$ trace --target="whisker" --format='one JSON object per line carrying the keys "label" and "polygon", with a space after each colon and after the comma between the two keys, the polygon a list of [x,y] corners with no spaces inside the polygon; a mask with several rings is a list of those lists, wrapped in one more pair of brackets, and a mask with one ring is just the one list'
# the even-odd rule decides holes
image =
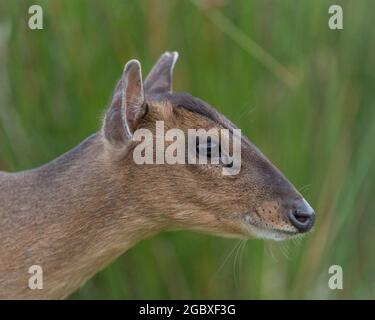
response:
{"label": "whisker", "polygon": [[299,188],[298,187],[298,191],[302,193],[303,192],[306,190],[307,190],[312,186],[311,182],[310,184],[307,184]]}
{"label": "whisker", "polygon": [[233,254],[238,246],[240,245],[241,241],[240,239],[233,247],[231,250],[227,255],[224,260],[215,272],[213,276],[214,279],[218,275],[225,265],[230,258]]}
{"label": "whisker", "polygon": [[234,282],[236,286],[239,280],[238,260],[239,253],[242,245],[242,241],[244,240],[240,240],[238,246],[236,246],[236,249],[233,264],[233,270]]}
{"label": "whisker", "polygon": [[291,260],[290,256],[289,243],[287,242],[283,242],[285,243],[281,243],[280,249],[282,253],[287,260]]}
{"label": "whisker", "polygon": [[298,250],[301,247],[302,243],[303,237],[302,235],[298,235],[298,236],[292,238],[291,241],[292,239],[292,243]]}
{"label": "whisker", "polygon": [[239,264],[239,268],[240,268],[239,270],[241,276],[242,274],[243,258],[246,253],[246,250],[245,249],[247,244],[247,240],[245,239],[246,240],[242,240],[241,251],[240,250]]}
{"label": "whisker", "polygon": [[273,243],[268,242],[264,242],[266,243],[265,249],[266,247],[266,254],[270,257],[271,257],[272,260],[277,263],[278,262],[279,262],[278,258],[275,256],[273,248]]}

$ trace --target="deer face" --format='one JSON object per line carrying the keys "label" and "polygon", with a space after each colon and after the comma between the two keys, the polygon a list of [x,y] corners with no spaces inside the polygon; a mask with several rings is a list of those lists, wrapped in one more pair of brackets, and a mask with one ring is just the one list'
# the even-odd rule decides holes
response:
{"label": "deer face", "polygon": [[[119,179],[125,182],[124,203],[141,214],[146,214],[162,228],[171,229],[189,229],[226,236],[247,238],[252,236],[280,240],[311,230],[314,222],[314,211],[302,196],[282,174],[245,136],[241,135],[240,164],[236,174],[230,175],[223,174],[223,167],[231,167],[234,163],[208,161],[208,164],[167,164],[137,164],[134,160],[134,152],[140,142],[134,139],[137,130],[146,129],[152,133],[152,153],[155,160],[158,144],[159,135],[156,123],[163,121],[165,131],[172,128],[177,128],[188,138],[190,129],[203,129],[208,132],[214,128],[216,133],[225,130],[229,133],[225,136],[213,136],[207,141],[196,140],[196,152],[203,152],[207,158],[215,156],[221,159],[226,156],[219,146],[224,142],[233,148],[235,126],[227,119],[206,103],[188,94],[177,94],[172,92],[171,85],[173,67],[178,54],[166,52],[158,61],[146,79],[143,86],[139,61],[133,60],[127,63],[121,80],[117,87],[110,107],[106,115],[102,132],[110,153],[116,160]],[[183,158],[188,159],[190,150],[186,146]],[[168,140],[162,148],[167,148],[172,142]]]}

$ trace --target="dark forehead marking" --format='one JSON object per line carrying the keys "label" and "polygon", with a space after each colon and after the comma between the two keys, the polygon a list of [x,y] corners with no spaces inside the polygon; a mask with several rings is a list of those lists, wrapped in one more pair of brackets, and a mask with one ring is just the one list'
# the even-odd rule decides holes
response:
{"label": "dark forehead marking", "polygon": [[223,123],[222,118],[218,112],[205,102],[189,94],[185,93],[180,93],[176,94],[168,94],[167,98],[173,106],[179,108],[183,108],[189,111],[199,114],[208,118],[218,123]]}
{"label": "dark forehead marking", "polygon": [[161,101],[165,100],[170,102],[174,108],[182,108],[189,111],[194,113],[199,114],[217,123],[226,127],[232,132],[233,128],[237,128],[233,123],[223,116],[207,103],[202,100],[187,93],[165,93],[156,95],[148,96],[146,92],[146,98],[152,100]]}

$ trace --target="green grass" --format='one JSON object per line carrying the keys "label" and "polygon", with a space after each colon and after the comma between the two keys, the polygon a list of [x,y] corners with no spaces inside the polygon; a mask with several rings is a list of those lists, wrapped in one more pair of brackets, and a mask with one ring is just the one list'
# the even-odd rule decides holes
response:
{"label": "green grass", "polygon": [[[315,298],[375,298],[375,252],[374,248],[375,220],[373,195],[375,190],[375,54],[374,1],[333,1],[342,5],[344,10],[344,31],[328,30],[328,7],[332,1],[267,0],[211,1],[222,5],[207,8],[200,5],[201,1],[112,1],[86,0],[38,1],[44,8],[45,28],[41,32],[27,29],[27,9],[34,1],[10,1],[0,0],[0,169],[12,171],[25,169],[45,163],[76,145],[85,137],[99,129],[101,116],[125,62],[131,58],[138,58],[143,64],[144,72],[150,69],[159,54],[166,50],[178,50],[181,55],[175,70],[174,90],[189,92],[211,103],[238,125],[242,130],[286,175],[302,192],[318,213],[317,223],[313,233],[301,240],[280,243],[258,240],[250,240],[234,249],[238,241],[185,232],[166,233],[141,242],[72,295],[72,299],[93,298],[117,299],[152,298],[242,298],[246,299]],[[329,265],[340,264],[344,272],[344,290],[331,291],[327,286]]]}

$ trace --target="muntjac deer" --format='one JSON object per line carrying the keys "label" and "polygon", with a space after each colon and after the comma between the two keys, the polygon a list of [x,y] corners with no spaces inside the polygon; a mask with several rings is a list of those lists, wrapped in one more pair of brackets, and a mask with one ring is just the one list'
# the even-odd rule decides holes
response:
{"label": "muntjac deer", "polygon": [[[142,128],[155,132],[156,121],[164,121],[166,128],[177,128],[186,133],[191,128],[210,130],[212,128],[234,130],[235,126],[205,102],[188,94],[179,94],[172,91],[172,72],[178,53],[165,52],[159,59],[143,83],[140,63],[134,59],[127,63],[104,118],[101,130],[88,138],[72,150],[49,163],[33,170],[15,173],[0,172],[0,298],[55,299],[65,298],[81,286],[91,277],[140,240],[164,230],[189,229],[224,236],[244,238],[257,237],[281,240],[310,230],[314,222],[314,211],[294,187],[246,137],[241,136],[241,168],[237,175],[222,175],[222,164],[171,164],[140,165],[135,163],[132,155],[134,148],[140,143],[133,139],[135,131]],[[43,270],[43,290],[31,290],[27,284],[31,275],[27,272],[32,265],[40,265]],[[211,145],[206,143],[196,147],[205,150],[209,158]]]}

